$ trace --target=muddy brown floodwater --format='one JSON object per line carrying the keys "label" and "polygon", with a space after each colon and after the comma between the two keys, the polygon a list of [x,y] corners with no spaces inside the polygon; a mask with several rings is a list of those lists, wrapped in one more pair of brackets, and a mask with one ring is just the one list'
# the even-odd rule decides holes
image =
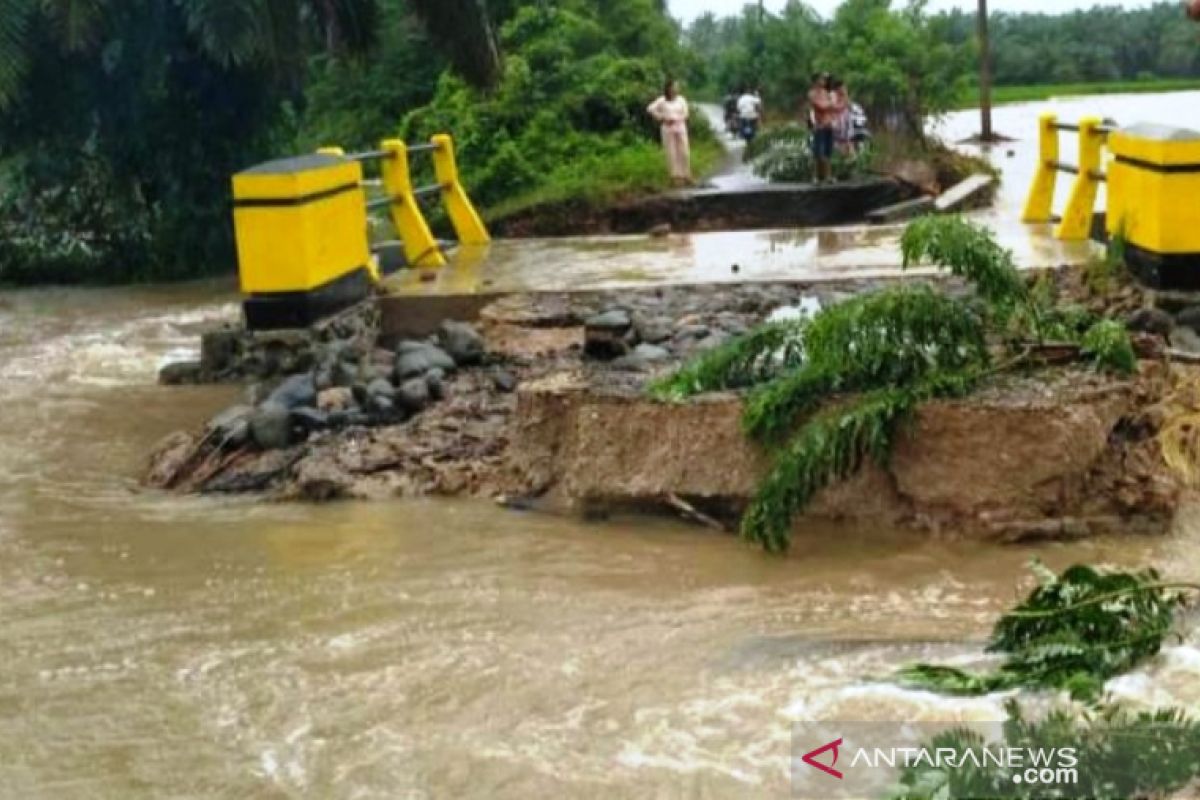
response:
{"label": "muddy brown floodwater", "polygon": [[[1172,537],[1115,539],[1027,548],[939,542],[885,530],[805,529],[789,558],[771,558],[731,538],[662,519],[624,518],[593,524],[500,510],[490,504],[434,501],[309,506],[159,495],[135,486],[142,459],[162,433],[189,426],[232,401],[236,388],[159,388],[155,367],[194,348],[199,328],[235,314],[232,288],[205,284],[158,289],[23,291],[0,294],[0,798],[711,798],[786,797],[790,723],[805,719],[999,718],[1001,699],[951,700],[899,689],[878,679],[906,660],[974,656],[992,618],[1025,584],[1025,562],[1036,553],[1057,568],[1074,561],[1162,565],[1173,575],[1200,575],[1200,517],[1185,514]],[[1109,684],[1116,695],[1144,704],[1200,702],[1200,655],[1193,630],[1146,669]]]}

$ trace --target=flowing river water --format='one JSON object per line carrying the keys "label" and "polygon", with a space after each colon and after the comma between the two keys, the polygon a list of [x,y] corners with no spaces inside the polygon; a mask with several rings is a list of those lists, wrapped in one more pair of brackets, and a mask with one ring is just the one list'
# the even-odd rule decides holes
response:
{"label": "flowing river water", "polygon": [[[157,288],[8,291],[0,302],[0,798],[786,798],[791,723],[801,719],[1001,719],[1001,698],[951,700],[896,688],[882,678],[906,660],[974,657],[992,619],[1026,587],[1025,562],[1035,554],[1057,568],[1078,560],[1127,565],[1157,564],[1179,577],[1200,575],[1200,517],[1183,515],[1173,536],[1014,547],[941,541],[884,529],[816,528],[802,531],[789,558],[768,557],[730,538],[662,519],[621,518],[597,524],[501,510],[486,503],[446,501],[281,505],[223,498],[171,497],[139,489],[135,480],[148,449],[166,431],[191,425],[237,398],[236,388],[159,388],[153,378],[162,361],[194,351],[199,329],[237,314],[232,284],[206,283]],[[1114,681],[1110,689],[1134,703],[1195,705],[1200,699],[1200,655],[1191,632],[1147,669]],[[999,112],[999,129],[1026,136],[1035,106]],[[1166,119],[1180,103],[1174,95],[1156,100]],[[1006,114],[1021,114],[1021,130],[1005,130]]]}

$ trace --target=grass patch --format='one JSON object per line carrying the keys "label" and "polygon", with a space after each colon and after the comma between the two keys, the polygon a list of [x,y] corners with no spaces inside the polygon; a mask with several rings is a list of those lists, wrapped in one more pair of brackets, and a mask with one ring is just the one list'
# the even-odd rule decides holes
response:
{"label": "grass patch", "polygon": [[[1109,94],[1170,92],[1200,89],[1200,78],[1163,78],[1157,79],[1033,85],[995,86],[992,92],[993,105],[1022,102],[1039,101],[1057,97]],[[978,108],[978,87],[971,87],[960,99],[957,105],[959,109]]]}
{"label": "grass patch", "polygon": [[[665,191],[670,186],[663,151],[657,144],[648,142],[623,149],[614,155],[584,159],[562,166],[552,172],[541,185],[528,191],[516,194],[482,210],[484,218],[489,221],[503,219],[532,208],[572,201],[595,207]],[[725,157],[725,151],[715,139],[705,137],[692,142],[693,175],[707,176],[717,168]]]}

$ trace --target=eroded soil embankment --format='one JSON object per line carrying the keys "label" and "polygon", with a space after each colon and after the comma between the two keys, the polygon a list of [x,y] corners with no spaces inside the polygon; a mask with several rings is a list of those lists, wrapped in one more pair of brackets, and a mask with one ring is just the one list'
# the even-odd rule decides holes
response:
{"label": "eroded soil embankment", "polygon": [[917,195],[917,189],[901,180],[885,177],[867,177],[832,185],[780,184],[737,190],[702,189],[681,191],[627,200],[600,207],[581,201],[570,201],[537,206],[488,221],[495,235],[512,238],[579,235],[642,233],[665,226],[676,232],[691,232],[806,227],[861,222],[871,210],[893,204]]}
{"label": "eroded soil embankment", "polygon": [[[726,394],[675,407],[651,401],[641,392],[647,381],[702,350],[717,346],[761,321],[781,306],[834,302],[871,285],[858,283],[838,286],[774,285],[674,288],[634,292],[509,297],[486,307],[478,324],[487,352],[479,361],[440,375],[442,400],[404,417],[343,412],[339,423],[300,432],[288,446],[265,450],[250,442],[215,448],[207,429],[174,435],[157,453],[149,482],[182,490],[212,492],[255,491],[281,498],[328,499],[440,494],[481,496],[566,509],[690,504],[705,513],[732,521],[769,465],[767,455],[740,433],[741,399]],[[1180,488],[1164,465],[1155,434],[1165,416],[1163,404],[1179,374],[1158,362],[1144,362],[1137,379],[1116,381],[1089,370],[1065,367],[997,381],[966,401],[928,403],[918,411],[887,466],[868,465],[857,477],[823,492],[809,510],[814,515],[1012,539],[1036,536],[1079,536],[1117,529],[1162,529],[1170,519]],[[377,348],[356,371],[342,361],[334,373],[350,385],[321,392],[371,402],[370,386],[380,383],[380,364],[392,364],[398,353]],[[398,392],[412,376],[398,376]]]}
{"label": "eroded soil embankment", "polygon": [[[1037,376],[999,380],[968,400],[928,402],[918,410],[885,466],[869,463],[853,478],[822,491],[808,509],[809,516],[913,527],[960,535],[1002,538],[1075,537],[1115,531],[1160,531],[1171,521],[1180,488],[1163,464],[1147,410],[1167,393],[1166,369],[1160,364],[1147,364],[1136,379],[1119,382],[1085,369],[1057,369]],[[522,389],[514,423],[509,461],[529,492],[558,507],[594,510],[609,505],[644,505],[676,497],[717,518],[742,509],[769,468],[769,455],[742,435],[742,399],[733,394],[715,395],[674,407],[629,394],[597,391],[575,375],[555,375]]]}

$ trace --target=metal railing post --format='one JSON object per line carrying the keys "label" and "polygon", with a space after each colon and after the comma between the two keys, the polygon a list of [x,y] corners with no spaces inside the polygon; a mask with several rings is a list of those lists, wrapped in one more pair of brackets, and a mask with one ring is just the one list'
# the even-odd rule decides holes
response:
{"label": "metal railing post", "polygon": [[1054,113],[1045,113],[1039,117],[1039,160],[1037,170],[1021,220],[1027,223],[1045,223],[1051,221],[1052,207],[1056,186],[1059,157],[1059,147],[1057,117]]}
{"label": "metal railing post", "polygon": [[452,137],[446,134],[437,134],[430,139],[434,147],[432,157],[438,182],[442,187],[442,192],[447,212],[460,242],[466,245],[480,245],[490,243],[490,236],[479,215],[467,195],[460,181]]}
{"label": "metal railing post", "polygon": [[1098,176],[1102,175],[1102,153],[1106,135],[1099,129],[1104,125],[1100,117],[1085,117],[1079,121],[1079,151],[1078,170],[1062,220],[1055,230],[1056,238],[1064,240],[1084,240],[1089,237],[1092,227],[1094,209],[1099,181]]}
{"label": "metal railing post", "polygon": [[446,261],[417,203],[411,180],[407,146],[402,140],[389,139],[381,142],[380,148],[389,155],[381,160],[381,173],[384,189],[390,201],[389,210],[394,225],[404,247],[405,257],[411,267],[440,267],[446,265]]}

